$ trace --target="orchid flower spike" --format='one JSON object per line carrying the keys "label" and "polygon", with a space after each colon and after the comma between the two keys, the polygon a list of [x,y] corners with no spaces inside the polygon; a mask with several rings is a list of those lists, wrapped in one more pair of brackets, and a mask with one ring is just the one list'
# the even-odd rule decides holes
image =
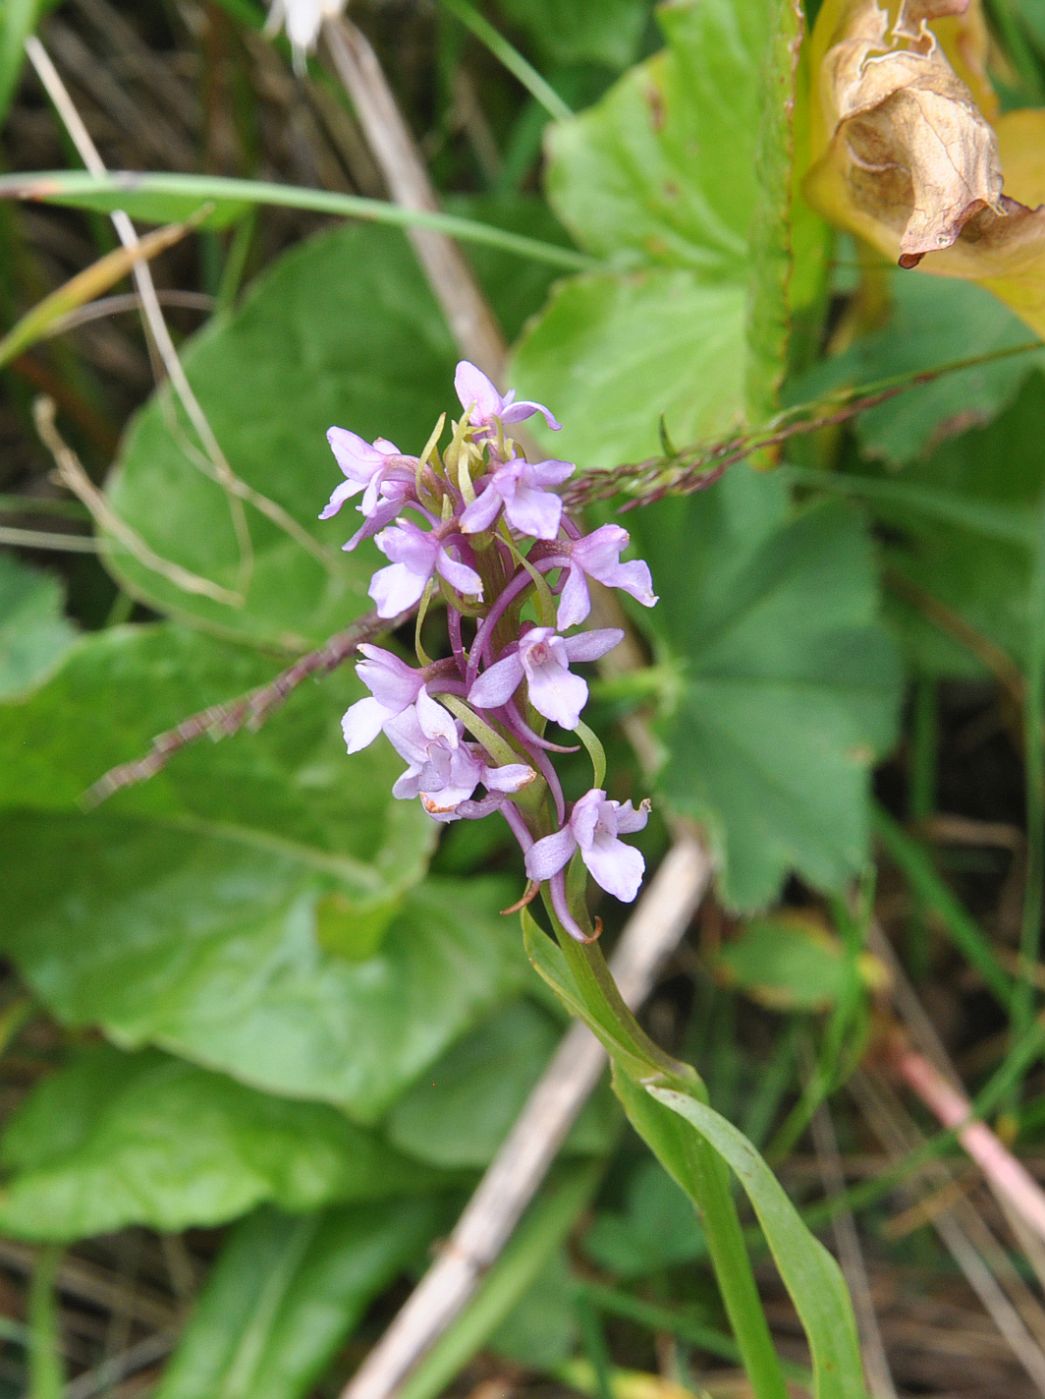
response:
{"label": "orchid flower spike", "polygon": [[575,729],[588,696],[588,685],[582,678],[570,673],[570,661],[592,661],[600,658],[623,640],[624,632],[615,628],[599,629],[568,638],[560,637],[551,627],[533,627],[522,636],[515,649],[486,669],[471,687],[468,697],[470,703],[481,709],[499,708],[509,700],[525,677],[530,701],[538,713],[568,729]]}
{"label": "orchid flower spike", "polygon": [[476,428],[492,430],[497,422],[509,424],[520,422],[538,413],[543,415],[549,428],[560,431],[561,425],[545,405],[532,401],[524,400],[516,402],[514,389],[502,396],[488,376],[470,362],[464,360],[458,363],[455,375],[455,389],[462,407],[468,414],[470,423]]}
{"label": "orchid flower spike", "polygon": [[633,902],[644,875],[645,863],[640,852],[622,842],[618,836],[642,830],[648,821],[649,802],[644,800],[636,810],[630,801],[623,803],[607,799],[604,789],[592,789],[575,803],[566,825],[559,831],[535,842],[526,854],[525,865],[527,876],[536,883],[548,880],[562,870],[577,849],[594,881],[607,892],[624,902]]}

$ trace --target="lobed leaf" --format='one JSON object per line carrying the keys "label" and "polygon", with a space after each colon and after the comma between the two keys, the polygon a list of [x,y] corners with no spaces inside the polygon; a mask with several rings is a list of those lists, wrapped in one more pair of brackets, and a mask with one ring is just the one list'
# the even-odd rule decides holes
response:
{"label": "lobed leaf", "polygon": [[755,908],[770,903],[791,870],[820,888],[839,889],[869,858],[868,768],[892,740],[900,692],[900,673],[894,647],[876,620],[876,590],[869,544],[858,516],[837,504],[819,505],[790,517],[779,482],[732,473],[708,494],[652,507],[637,517],[642,551],[649,560],[662,601],[651,617],[678,672],[660,733],[671,758],[660,775],[660,788],[674,806],[704,822],[720,862],[721,894],[735,908]]}

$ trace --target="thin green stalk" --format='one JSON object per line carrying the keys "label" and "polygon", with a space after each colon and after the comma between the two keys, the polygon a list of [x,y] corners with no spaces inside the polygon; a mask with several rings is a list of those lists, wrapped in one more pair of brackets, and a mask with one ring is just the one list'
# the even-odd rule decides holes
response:
{"label": "thin green stalk", "polygon": [[[633,1296],[628,1292],[598,1283],[583,1282],[576,1285],[579,1292],[601,1311],[633,1322],[656,1332],[665,1332],[720,1359],[735,1363],[741,1359],[735,1340],[694,1317],[658,1303]],[[807,1369],[784,1361],[782,1367],[787,1378],[810,1388],[810,1376]]]}
{"label": "thin green stalk", "polygon": [[55,1283],[63,1251],[57,1247],[44,1247],[37,1256],[30,1285],[28,1301],[29,1357],[29,1399],[60,1399],[64,1388],[64,1378],[59,1346],[59,1327]]}
{"label": "thin green stalk", "polygon": [[553,120],[565,120],[573,115],[572,111],[559,95],[516,48],[466,0],[442,0],[444,7],[458,19],[523,86]]}
{"label": "thin green stalk", "polygon": [[1012,1035],[1018,1042],[1033,1022],[1035,1011],[1035,974],[1040,955],[1045,873],[1045,752],[1042,735],[1042,716],[1045,711],[1045,498],[1043,494],[1037,509],[1037,534],[1028,611],[1028,639],[1025,701],[1023,710],[1026,780],[1027,864],[1020,939],[1020,974],[1012,995],[1011,1018]]}
{"label": "thin green stalk", "polygon": [[580,1293],[574,1303],[582,1344],[592,1368],[594,1380],[594,1392],[597,1399],[614,1399],[613,1364],[600,1321],[595,1309],[584,1295]]}
{"label": "thin green stalk", "polygon": [[[914,686],[908,812],[912,822],[919,823],[927,819],[934,809],[937,780],[938,729],[937,710],[937,688],[934,679],[921,677]],[[930,970],[930,933],[923,901],[916,896],[907,932],[906,943],[909,971],[916,984],[924,982]]]}
{"label": "thin green stalk", "polygon": [[[959,1127],[938,1132],[910,1152],[898,1163],[885,1169],[876,1176],[801,1211],[804,1221],[811,1229],[829,1221],[844,1208],[854,1212],[870,1205],[890,1192],[921,1167],[944,1154],[957,1143]],[[1025,1035],[1010,1051],[1005,1060],[980,1091],[971,1100],[971,1118],[985,1119],[1011,1095],[1014,1087],[1038,1059],[1045,1044],[1045,1024],[1039,1020],[1032,1023]]]}
{"label": "thin green stalk", "polygon": [[901,827],[879,807],[872,812],[875,835],[907,880],[912,889],[928,908],[936,913],[953,943],[979,973],[985,985],[1007,1012],[1013,997],[1013,983],[996,958],[990,942],[936,873],[925,851],[903,831]]}
{"label": "thin green stalk", "polygon": [[155,222],[181,219],[209,201],[226,219],[237,216],[245,205],[266,205],[292,208],[398,227],[416,227],[440,232],[461,241],[489,245],[524,258],[573,270],[588,270],[600,266],[597,261],[578,251],[462,217],[434,211],[410,209],[384,201],[319,189],[202,174],[115,172],[95,176],[79,169],[0,176],[0,198],[14,198],[109,211],[120,208],[132,216]]}
{"label": "thin green stalk", "polygon": [[[710,1256],[725,1309],[757,1399],[787,1399],[787,1389],[754,1276],[747,1245],[730,1185],[728,1171],[709,1143],[695,1133],[684,1134],[688,1189],[699,1209]],[[616,1072],[642,1092],[647,1112],[654,1110],[636,1079],[635,1052],[646,1058],[642,1079],[659,1078],[706,1103],[708,1094],[696,1071],[671,1059],[650,1040],[623,1001],[597,944],[580,945],[564,930],[549,907],[548,911],[569,970],[589,1008],[602,1001],[600,1019],[613,1024],[634,1051],[614,1056]],[[622,1099],[636,1128],[642,1126],[629,1109],[626,1093]]]}

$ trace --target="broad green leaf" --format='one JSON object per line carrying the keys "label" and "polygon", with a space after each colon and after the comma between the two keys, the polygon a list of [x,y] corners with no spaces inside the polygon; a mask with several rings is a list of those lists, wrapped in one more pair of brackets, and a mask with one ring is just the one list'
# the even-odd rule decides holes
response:
{"label": "broad green leaf", "polygon": [[650,617],[678,671],[669,713],[660,729],[669,757],[659,786],[671,803],[705,824],[720,863],[721,890],[731,907],[752,908],[768,904],[791,871],[818,887],[838,890],[869,858],[868,767],[892,740],[901,679],[894,648],[876,620],[876,594],[869,542],[858,515],[833,503],[789,515],[777,482],[737,469],[712,491],[689,500],[668,502],[635,515],[641,553],[649,559],[661,601]]}
{"label": "broad green leaf", "polygon": [[550,128],[547,187],[553,207],[584,248],[617,264],[613,270],[580,277],[561,286],[518,345],[512,373],[530,394],[547,397],[566,426],[553,449],[590,467],[658,453],[661,418],[677,444],[726,432],[743,420],[747,407],[761,415],[774,400],[786,343],[786,224],[790,190],[790,123],[797,17],[792,5],[763,0],[737,7],[731,0],[683,0],[658,11],[668,47],[629,72],[590,110]]}
{"label": "broad green leaf", "polygon": [[86,1050],[34,1090],[9,1123],[0,1142],[0,1162],[6,1181],[0,1200],[0,1232],[35,1241],[68,1241],[141,1223],[164,1231],[223,1223],[268,1200],[297,1212],[340,1201],[379,1199],[432,1187],[433,1177],[329,1106],[276,1098],[153,1050],[130,1056],[106,1045]]}
{"label": "broad green leaf", "polygon": [[650,0],[574,0],[566,7],[554,0],[498,0],[498,9],[520,29],[524,31],[542,58],[555,63],[596,63],[619,70],[633,60],[651,14]]}
{"label": "broad green leaf", "polygon": [[341,475],[324,437],[330,424],[345,426],[367,438],[385,435],[407,452],[420,451],[451,395],[455,349],[410,248],[398,234],[382,230],[343,228],[298,245],[255,283],[240,309],[196,335],[184,351],[185,368],[222,450],[238,477],[279,507],[317,542],[320,559],[249,501],[243,505],[253,556],[245,556],[239,545],[234,510],[224,489],[200,468],[200,444],[167,387],[158,392],[132,423],[108,486],[109,505],[155,554],[246,598],[242,606],[186,591],[110,539],[109,562],[121,582],[152,605],[255,642],[298,648],[323,639],[372,607],[365,590],[380,556],[370,542],[350,556],[339,551],[360,520],[350,504],[338,518],[321,523],[317,517]]}
{"label": "broad green leaf", "polygon": [[856,1326],[845,1283],[836,1261],[810,1232],[767,1165],[745,1136],[707,1105],[674,1090],[650,1086],[647,1091],[653,1099],[688,1122],[737,1176],[755,1211],[782,1278],[801,1319],[811,1349],[816,1399],[866,1399]]}
{"label": "broad green leaf", "polygon": [[322,949],[317,936],[315,905],[334,881],[319,868],[271,846],[129,817],[43,815],[17,811],[2,823],[2,875],[9,914],[0,941],[34,990],[60,1019],[73,1025],[98,1025],[125,1048],[153,1043],[274,1093],[335,1103],[361,1122],[375,1119],[469,1027],[519,988],[527,974],[507,925],[496,914],[511,895],[500,880],[428,881],[406,896],[401,910],[374,956],[354,963]]}
{"label": "broad green leaf", "polygon": [[331,894],[365,905],[403,892],[422,874],[435,827],[415,806],[389,796],[401,764],[383,741],[348,759],[337,726],[341,707],[361,691],[347,669],[322,687],[305,685],[257,733],[188,748],[147,784],[118,793],[100,811],[80,813],[79,794],[111,764],[145,751],[149,735],[208,704],[250,688],[271,675],[271,663],[245,650],[169,626],[115,630],[81,640],[57,675],[25,704],[10,707],[0,728],[1,801],[10,809],[0,850],[6,917],[0,938],[38,994],[60,1018],[77,1025],[98,1025],[125,1047],[158,1044],[277,1094],[337,1102],[362,1119],[379,1115],[416,1076],[523,981],[527,972],[508,927],[495,913],[512,897],[499,881],[433,881],[406,898],[372,955],[353,961],[323,945],[324,915]]}
{"label": "broad green leaf", "polygon": [[157,1399],[297,1399],[310,1391],[342,1344],[348,1338],[370,1303],[403,1269],[422,1260],[429,1241],[443,1224],[442,1208],[429,1200],[408,1199],[377,1207],[356,1205],[334,1208],[301,1218],[291,1218],[266,1208],[241,1223],[228,1240],[213,1269],[172,1360],[154,1395]]}
{"label": "broad green leaf", "polygon": [[[503,1141],[560,1040],[563,1030],[545,1012],[525,1000],[503,1009],[458,1044],[428,1070],[397,1103],[383,1126],[390,1141],[405,1153],[443,1168],[485,1167]],[[589,1103],[563,1149],[577,1153],[598,1153],[607,1149],[615,1118],[612,1102],[600,1097]]]}
{"label": "broad green leaf", "polygon": [[[99,814],[70,824],[89,844],[96,823],[141,829],[146,845],[161,845],[165,835],[178,836],[184,853],[198,845],[205,860],[208,840],[238,849],[237,864],[276,862],[297,873],[290,882],[295,888],[324,876],[329,887],[360,896],[386,896],[421,877],[434,839],[432,823],[411,804],[391,800],[390,787],[402,765],[382,742],[348,759],[337,724],[343,706],[365,692],[348,666],[322,688],[306,684],[256,733],[244,732],[220,744],[191,744],[151,780],[114,796]],[[77,812],[82,794],[110,768],[147,753],[153,736],[214,703],[232,699],[272,678],[278,665],[249,651],[173,625],[117,628],[81,638],[52,679],[27,702],[7,710],[0,734],[0,805],[52,811]]]}
{"label": "broad green leaf", "polygon": [[[745,405],[752,422],[768,420],[776,410],[787,363],[791,324],[791,283],[793,254],[792,178],[795,155],[795,89],[804,24],[801,0],[779,0],[768,12],[768,40],[762,61],[761,81],[762,103],[756,127],[755,171],[757,187],[749,233],[750,266],[746,347]],[[806,252],[801,239],[798,252]]]}
{"label": "broad green leaf", "polygon": [[628,273],[587,275],[560,283],[543,312],[518,345],[513,364],[513,380],[531,396],[551,404],[563,427],[549,447],[587,468],[638,459],[659,450],[658,423],[662,417],[673,440],[681,444],[712,435],[738,423],[744,390],[744,291],[742,285],[712,285],[681,269],[655,267]]}
{"label": "broad green leaf", "polygon": [[994,352],[1028,345],[1031,336],[1016,316],[982,288],[957,281],[896,274],[892,279],[890,316],[884,325],[859,339],[842,354],[826,360],[788,387],[788,400],[794,403],[815,401],[839,389],[858,389],[932,370],[962,358],[984,357],[986,361],[917,385],[857,417],[852,427],[866,455],[899,466],[925,456],[942,442],[992,420],[1011,404],[1029,375],[1045,367],[1045,349],[992,360]]}
{"label": "broad green leaf", "polygon": [[75,639],[75,628],[64,617],[62,586],[54,575],[26,567],[9,554],[0,554],[0,700],[8,700],[22,694],[45,679]]}
{"label": "broad green leaf", "polygon": [[668,47],[629,72],[591,109],[550,129],[547,189],[552,206],[583,248],[603,257],[629,254],[633,260],[694,268],[714,281],[745,281],[748,228],[759,197],[759,177],[755,161],[764,97],[759,78],[776,0],[757,0],[739,7],[727,0],[684,0],[657,11]]}

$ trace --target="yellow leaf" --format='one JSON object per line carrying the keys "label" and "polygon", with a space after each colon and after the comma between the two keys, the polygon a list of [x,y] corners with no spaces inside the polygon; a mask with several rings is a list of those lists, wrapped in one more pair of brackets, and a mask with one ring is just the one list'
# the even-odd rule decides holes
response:
{"label": "yellow leaf", "polygon": [[1037,331],[1045,336],[1045,208],[1030,207],[1045,199],[1045,112],[1019,112],[996,118],[997,102],[985,78],[986,37],[979,8],[968,0],[906,0],[887,9],[873,0],[825,0],[811,41],[815,76],[816,144],[805,188],[810,201],[825,217],[857,234],[904,267],[981,282]]}
{"label": "yellow leaf", "polygon": [[42,338],[54,332],[63,318],[108,290],[129,274],[137,263],[149,260],[181,240],[201,220],[198,216],[183,223],[159,229],[145,235],[131,248],[118,247],[76,275],[42,300],[21,318],[0,341],[0,365],[6,364]]}

